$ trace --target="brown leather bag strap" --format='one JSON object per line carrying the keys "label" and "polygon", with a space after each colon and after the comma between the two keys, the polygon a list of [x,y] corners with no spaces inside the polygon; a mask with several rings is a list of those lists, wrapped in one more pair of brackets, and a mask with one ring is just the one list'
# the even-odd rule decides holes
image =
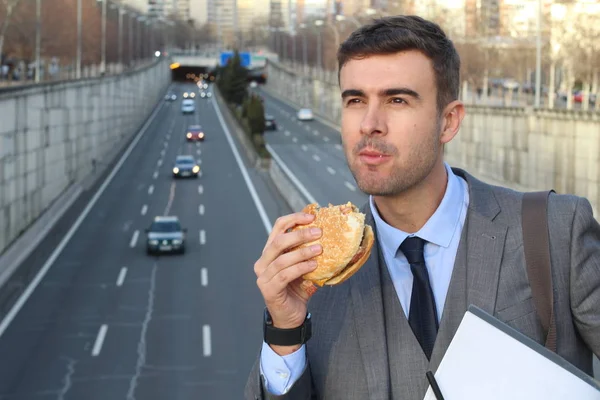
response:
{"label": "brown leather bag strap", "polygon": [[556,325],[554,313],[552,273],[551,266],[548,224],[547,204],[549,195],[555,190],[525,193],[522,203],[522,224],[524,251],[528,277],[535,306],[543,328],[547,334],[545,346],[552,351],[556,353]]}

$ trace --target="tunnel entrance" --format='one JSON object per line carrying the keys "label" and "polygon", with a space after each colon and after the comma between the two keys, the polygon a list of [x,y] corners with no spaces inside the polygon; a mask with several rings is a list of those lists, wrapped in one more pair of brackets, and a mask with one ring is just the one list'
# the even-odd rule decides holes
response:
{"label": "tunnel entrance", "polygon": [[171,65],[171,73],[172,81],[177,82],[197,82],[200,80],[206,80],[212,82],[216,79],[215,71],[207,67],[193,66],[189,66]]}

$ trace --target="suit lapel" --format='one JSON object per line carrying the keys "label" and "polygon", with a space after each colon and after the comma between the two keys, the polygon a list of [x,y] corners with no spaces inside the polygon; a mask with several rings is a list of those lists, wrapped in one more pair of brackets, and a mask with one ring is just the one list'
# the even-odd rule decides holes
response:
{"label": "suit lapel", "polygon": [[[369,259],[351,280],[352,284],[351,292],[356,330],[371,400],[387,399],[390,393],[389,384],[389,373],[382,298],[381,281],[379,270],[379,245],[376,237]],[[366,223],[372,226],[374,233],[376,234],[375,224],[368,205],[361,211],[366,214]]]}
{"label": "suit lapel", "polygon": [[439,365],[469,305],[474,304],[488,312],[493,313],[497,296],[498,285],[500,270],[507,230],[507,226],[495,220],[501,210],[498,203],[488,185],[484,184],[460,169],[453,169],[454,173],[467,181],[469,188],[469,206],[458,249],[451,281],[445,304],[440,327],[430,362],[430,367],[434,372]]}

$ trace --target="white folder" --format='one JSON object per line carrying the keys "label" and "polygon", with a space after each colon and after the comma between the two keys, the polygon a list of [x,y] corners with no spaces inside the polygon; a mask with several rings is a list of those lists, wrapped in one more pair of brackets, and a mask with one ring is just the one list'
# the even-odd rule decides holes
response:
{"label": "white folder", "polygon": [[[470,305],[434,376],[436,381],[445,400],[564,400],[568,399],[585,400],[600,400],[600,383],[541,345],[475,306]],[[430,386],[423,400],[437,400]]]}

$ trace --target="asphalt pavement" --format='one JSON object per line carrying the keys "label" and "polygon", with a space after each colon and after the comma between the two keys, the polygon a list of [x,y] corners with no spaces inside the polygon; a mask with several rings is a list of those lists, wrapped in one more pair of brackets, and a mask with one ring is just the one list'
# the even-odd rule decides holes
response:
{"label": "asphalt pavement", "polygon": [[334,204],[342,204],[350,201],[359,207],[367,202],[368,196],[359,190],[349,169],[342,149],[339,131],[317,120],[307,121],[298,121],[296,117],[296,109],[261,90],[260,94],[265,100],[266,112],[274,116],[278,126],[278,131],[267,131],[264,136],[278,162],[282,162],[296,177],[313,199],[321,205]]}
{"label": "asphalt pavement", "polygon": [[[280,214],[290,212],[281,199],[265,188],[265,182],[254,172],[241,169],[213,104],[214,100],[196,98],[197,110],[195,115],[182,115],[179,109],[182,91],[195,89],[192,84],[173,84],[180,97],[177,101],[163,104],[149,127],[63,248],[31,295],[0,337],[0,400],[58,399],[63,400],[127,399],[153,400],[176,399],[239,399],[261,343],[263,302],[256,287],[253,266],[265,243],[269,226]],[[145,251],[145,229],[156,215],[178,215],[187,231],[187,246],[185,255],[148,256]],[[202,174],[198,179],[173,180],[170,173],[174,159],[178,154],[192,154],[199,160]],[[199,123],[205,128],[206,140],[201,143],[187,143],[184,136],[187,125]],[[252,197],[249,185],[257,188],[258,197]]]}

